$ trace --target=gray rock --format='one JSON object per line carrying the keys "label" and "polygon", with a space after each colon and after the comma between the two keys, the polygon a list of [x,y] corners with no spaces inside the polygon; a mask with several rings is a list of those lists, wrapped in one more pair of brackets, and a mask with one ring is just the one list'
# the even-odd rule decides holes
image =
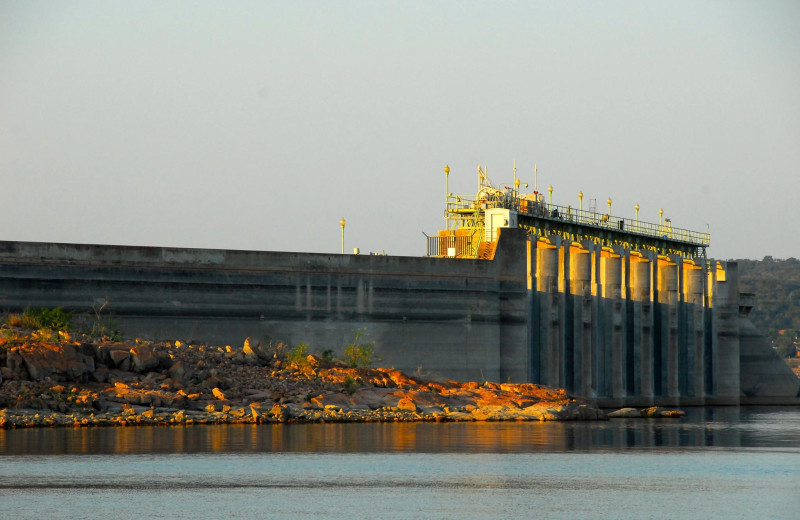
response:
{"label": "gray rock", "polygon": [[684,416],[686,414],[684,412],[677,410],[671,410],[661,407],[651,407],[641,411],[641,416],[649,418],[679,418]]}
{"label": "gray rock", "polygon": [[114,364],[111,358],[111,353],[117,351],[122,351],[128,354],[130,349],[129,345],[123,344],[101,344],[96,347],[96,355],[94,356],[98,362],[108,365],[113,366]]}
{"label": "gray rock", "polygon": [[222,390],[228,389],[230,386],[228,381],[218,376],[212,376],[205,379],[198,385],[200,389],[207,392],[211,392],[215,388]]}
{"label": "gray rock", "polygon": [[[84,381],[88,380],[88,375],[94,368],[94,359],[79,353],[72,344],[44,344],[35,346],[26,346],[12,349],[8,354],[7,363],[11,362],[15,353],[20,355],[31,379],[40,381],[50,378],[57,381],[62,381],[66,380],[75,381],[79,380]],[[15,364],[19,360],[14,360]]]}
{"label": "gray rock", "polygon": [[17,379],[17,377],[14,371],[13,372],[10,368],[3,366],[5,367],[0,367],[0,375],[7,380],[12,380]]}
{"label": "gray rock", "polygon": [[90,376],[94,381],[103,383],[108,381],[109,374],[109,370],[107,366],[100,364],[98,364],[93,371]]}
{"label": "gray rock", "polygon": [[152,345],[136,345],[134,348],[130,349],[131,359],[131,367],[135,372],[143,373],[151,371],[159,367],[161,360]]}
{"label": "gray rock", "polygon": [[642,418],[642,413],[638,409],[634,408],[624,408],[608,413],[607,416],[609,419],[620,418]]}
{"label": "gray rock", "polygon": [[272,392],[255,391],[253,392],[249,392],[247,398],[250,402],[268,400],[272,399]]}
{"label": "gray rock", "polygon": [[121,370],[126,371],[130,370],[131,364],[131,356],[129,350],[116,349],[108,352],[110,362],[111,366],[112,366]]}
{"label": "gray rock", "polygon": [[8,371],[5,376],[9,379],[29,379],[29,375],[25,366],[24,360],[16,349],[13,349],[7,352],[6,367]]}
{"label": "gray rock", "polygon": [[89,357],[91,357],[97,361],[101,361],[100,353],[99,348],[96,344],[92,343],[80,343],[77,347],[78,352]]}
{"label": "gray rock", "polygon": [[169,368],[169,377],[183,384],[188,383],[192,376],[192,372],[191,368],[187,366],[181,361],[178,361]]}

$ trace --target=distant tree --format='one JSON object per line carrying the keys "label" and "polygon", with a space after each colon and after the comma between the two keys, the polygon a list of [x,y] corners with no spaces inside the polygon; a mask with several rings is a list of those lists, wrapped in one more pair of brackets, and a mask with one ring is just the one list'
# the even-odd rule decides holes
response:
{"label": "distant tree", "polygon": [[750,316],[751,320],[758,330],[771,340],[775,346],[783,352],[792,352],[791,340],[779,334],[779,330],[795,331],[790,337],[793,339],[800,328],[800,261],[794,257],[787,260],[776,259],[771,256],[766,256],[761,260],[739,260],[740,291],[756,293],[756,301]]}
{"label": "distant tree", "polygon": [[797,340],[797,331],[789,329],[784,331],[784,333],[779,335],[775,341],[776,349],[777,353],[782,357],[787,358],[791,358],[796,356],[797,350],[796,344]]}

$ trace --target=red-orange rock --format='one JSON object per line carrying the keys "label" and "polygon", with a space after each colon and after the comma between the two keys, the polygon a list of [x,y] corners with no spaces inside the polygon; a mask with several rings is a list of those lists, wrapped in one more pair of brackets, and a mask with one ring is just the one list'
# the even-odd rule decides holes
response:
{"label": "red-orange rock", "polygon": [[408,398],[404,398],[399,400],[397,407],[398,409],[408,411],[415,412],[417,411],[417,407],[413,400]]}

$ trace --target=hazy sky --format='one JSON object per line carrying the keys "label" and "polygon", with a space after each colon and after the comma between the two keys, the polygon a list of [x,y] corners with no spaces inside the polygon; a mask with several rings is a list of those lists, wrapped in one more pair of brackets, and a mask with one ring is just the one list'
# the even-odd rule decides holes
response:
{"label": "hazy sky", "polygon": [[580,189],[602,209],[610,196],[614,215],[631,218],[638,201],[641,220],[657,222],[659,206],[677,227],[712,232],[709,256],[720,258],[800,257],[800,1],[583,2],[207,2],[193,1],[113,2],[0,0],[0,153],[2,240],[45,241],[320,252],[340,251],[340,217],[346,217],[346,248],[416,256],[425,254],[423,231],[432,234],[443,225],[444,165],[450,164],[450,191],[474,195],[477,165],[486,165],[494,182],[510,185],[515,158],[519,176],[533,188],[533,163],[538,164],[540,190],[552,183],[554,203],[577,206]]}

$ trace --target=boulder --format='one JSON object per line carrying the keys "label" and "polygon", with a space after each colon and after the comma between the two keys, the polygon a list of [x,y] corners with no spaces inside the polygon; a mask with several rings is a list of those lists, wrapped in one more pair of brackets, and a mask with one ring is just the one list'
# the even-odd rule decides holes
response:
{"label": "boulder", "polygon": [[258,390],[254,390],[250,390],[245,392],[248,394],[246,398],[251,401],[260,401],[267,400],[272,398],[272,392],[266,392]]}
{"label": "boulder", "polygon": [[[351,396],[350,402],[356,405],[364,405],[374,410],[385,407],[395,407],[399,404],[400,397],[392,394],[390,389],[382,388],[373,388],[368,387],[361,388]],[[325,403],[330,402],[329,398],[334,396],[325,396]]]}
{"label": "boulder", "polygon": [[133,382],[138,379],[137,375],[128,371],[117,369],[110,369],[108,373],[107,380],[110,383],[122,382],[127,383]]}
{"label": "boulder", "polygon": [[242,349],[242,353],[244,356],[247,363],[252,364],[263,364],[271,362],[274,356],[267,347],[263,346],[261,343],[253,344],[248,336],[245,341]]}
{"label": "boulder", "polygon": [[401,398],[397,404],[397,408],[401,410],[413,412],[417,412],[417,406],[413,400],[409,398]]}
{"label": "boulder", "polygon": [[479,421],[488,421],[491,417],[490,413],[479,408],[474,408],[471,412],[473,419]]}
{"label": "boulder", "polygon": [[48,377],[58,381],[71,380],[69,381],[88,380],[88,375],[94,371],[94,359],[78,353],[75,347],[70,344],[38,344],[34,345],[26,345],[15,347],[9,355],[9,359],[14,351],[22,357],[31,380],[43,380]]}
{"label": "boulder", "polygon": [[157,369],[162,362],[155,349],[152,345],[137,345],[130,349],[131,365],[132,370],[141,373],[143,373]]}
{"label": "boulder", "polygon": [[109,351],[108,350],[108,354],[111,366],[124,371],[129,371],[131,367],[131,355],[129,350],[114,349]]}
{"label": "boulder", "polygon": [[242,352],[248,361],[255,361],[258,359],[258,355],[255,349],[251,346],[251,342],[249,337],[245,339],[243,347]]}
{"label": "boulder", "polygon": [[78,352],[87,356],[93,358],[98,361],[101,361],[101,356],[99,348],[96,344],[92,343],[82,342],[76,346]]}
{"label": "boulder", "polygon": [[608,413],[607,416],[609,419],[620,418],[642,418],[642,413],[638,409],[634,408],[624,408]]}
{"label": "boulder", "polygon": [[414,386],[418,383],[416,381],[410,378],[405,374],[398,370],[389,370],[386,374],[397,388],[402,388],[405,386]]}
{"label": "boulder", "polygon": [[273,405],[268,415],[273,417],[276,421],[281,422],[286,422],[289,417],[289,409],[287,405],[277,403]]}
{"label": "boulder", "polygon": [[12,349],[7,352],[5,372],[4,375],[7,379],[28,380],[30,379],[24,360],[18,349]]}
{"label": "boulder", "polygon": [[10,380],[17,379],[15,372],[13,371],[9,368],[5,366],[1,367],[0,368],[0,375],[3,379]]}
{"label": "boulder", "polygon": [[193,373],[192,369],[181,361],[176,361],[169,369],[169,374],[170,378],[183,384],[187,384],[192,377]]}
{"label": "boulder", "polygon": [[[122,343],[102,343],[95,346],[96,353],[94,356],[97,361],[106,365],[113,366],[113,363],[111,357],[111,353],[115,351],[122,351],[129,355],[130,346]],[[80,347],[85,352],[90,348],[88,347]]]}
{"label": "boulder", "polygon": [[98,364],[95,369],[90,375],[91,379],[97,382],[103,383],[108,381],[109,373],[109,369],[104,365]]}
{"label": "boulder", "polygon": [[640,410],[633,408],[623,408],[607,414],[607,418],[661,418],[679,418],[685,416],[684,412],[677,410],[670,410],[660,407],[655,406]]}
{"label": "boulder", "polygon": [[214,387],[212,390],[212,394],[214,398],[221,401],[225,401],[226,397],[224,393],[218,387]]}
{"label": "boulder", "polygon": [[653,418],[679,418],[684,416],[686,414],[682,411],[676,410],[670,410],[660,407],[655,406],[644,409],[640,412],[642,417]]}
{"label": "boulder", "polygon": [[225,379],[217,375],[213,375],[203,380],[198,386],[201,390],[206,391],[213,391],[213,389],[222,390],[228,389],[230,386],[229,382]]}

